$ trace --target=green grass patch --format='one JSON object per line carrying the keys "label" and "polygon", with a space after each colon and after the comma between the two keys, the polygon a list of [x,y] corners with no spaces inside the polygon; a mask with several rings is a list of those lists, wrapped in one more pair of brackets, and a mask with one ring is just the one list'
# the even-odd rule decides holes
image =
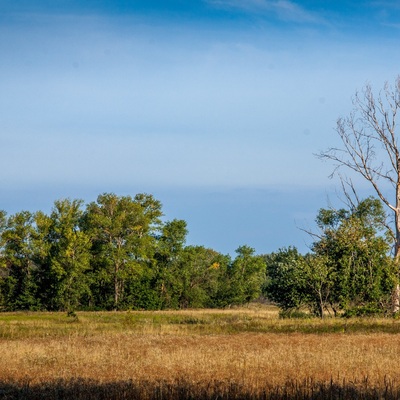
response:
{"label": "green grass patch", "polygon": [[0,339],[13,339],[53,337],[61,337],[75,335],[94,335],[100,333],[119,333],[123,332],[135,334],[152,333],[161,333],[224,334],[231,334],[251,332],[258,333],[285,333],[324,334],[335,333],[350,334],[381,333],[396,334],[400,333],[400,320],[387,318],[327,318],[323,320],[317,318],[297,319],[280,319],[277,311],[275,315],[267,314],[261,310],[252,311],[239,309],[231,312],[210,310],[186,311],[90,312],[78,312],[73,316],[69,316],[65,313],[30,312],[0,313]]}

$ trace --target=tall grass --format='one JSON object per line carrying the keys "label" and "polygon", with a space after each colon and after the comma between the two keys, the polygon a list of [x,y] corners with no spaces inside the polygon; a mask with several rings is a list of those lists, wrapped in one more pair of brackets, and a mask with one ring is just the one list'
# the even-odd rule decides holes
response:
{"label": "tall grass", "polygon": [[71,317],[61,313],[0,313],[0,398],[97,399],[265,399],[297,398],[302,399],[335,398],[400,398],[400,389],[397,372],[400,349],[399,321],[387,319],[338,319],[280,320],[276,309],[262,307],[236,310],[207,310],[171,312],[141,312],[79,313]]}

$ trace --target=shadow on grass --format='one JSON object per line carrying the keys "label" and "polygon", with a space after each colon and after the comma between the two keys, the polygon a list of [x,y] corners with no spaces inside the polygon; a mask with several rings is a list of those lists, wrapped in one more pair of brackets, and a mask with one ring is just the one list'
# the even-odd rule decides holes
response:
{"label": "shadow on grass", "polygon": [[226,400],[284,400],[292,399],[296,400],[321,399],[362,399],[366,400],[379,399],[395,400],[400,398],[400,387],[386,380],[381,387],[370,387],[367,380],[357,383],[348,383],[344,381],[340,384],[332,382],[328,383],[319,383],[310,379],[300,382],[293,380],[279,386],[272,386],[266,385],[263,389],[251,390],[240,384],[233,382],[221,382],[199,383],[180,380],[172,383],[164,381],[153,382],[147,381],[136,382],[132,381],[126,381],[106,383],[101,383],[91,380],[76,379],[72,380],[59,380],[40,384],[0,382],[0,399],[59,400],[69,399],[86,400],[122,400],[129,399],[152,400],[209,400],[213,399]]}

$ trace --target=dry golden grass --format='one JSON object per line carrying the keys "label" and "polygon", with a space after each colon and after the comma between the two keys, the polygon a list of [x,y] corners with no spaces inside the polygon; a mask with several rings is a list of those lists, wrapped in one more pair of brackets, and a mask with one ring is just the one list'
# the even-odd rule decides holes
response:
{"label": "dry golden grass", "polygon": [[24,380],[28,378],[32,382],[46,381],[60,378],[64,379],[77,378],[94,379],[104,382],[134,379],[158,379],[173,380],[183,376],[192,381],[233,380],[252,387],[262,385],[267,381],[272,384],[283,384],[289,377],[301,380],[311,377],[316,380],[329,382],[332,378],[340,380],[344,379],[362,381],[366,376],[371,383],[379,384],[386,376],[395,378],[400,350],[400,341],[389,334],[357,335],[309,335],[297,334],[289,335],[279,334],[267,335],[251,333],[225,336],[194,336],[117,334],[86,337],[74,337],[63,339],[33,339],[0,342],[0,349],[2,356],[0,375],[2,379]]}
{"label": "dry golden grass", "polygon": [[66,382],[78,379],[106,384],[114,382],[160,382],[176,384],[183,381],[195,387],[207,387],[213,382],[239,385],[250,393],[260,393],[267,387],[281,387],[290,382],[316,382],[327,385],[348,383],[356,387],[382,388],[386,390],[388,382],[397,387],[398,356],[400,352],[400,336],[397,332],[400,323],[392,320],[326,320],[278,320],[276,309],[268,308],[204,311],[121,313],[79,313],[77,321],[62,314],[5,314],[0,317],[0,382],[27,385],[42,384],[62,380]]}

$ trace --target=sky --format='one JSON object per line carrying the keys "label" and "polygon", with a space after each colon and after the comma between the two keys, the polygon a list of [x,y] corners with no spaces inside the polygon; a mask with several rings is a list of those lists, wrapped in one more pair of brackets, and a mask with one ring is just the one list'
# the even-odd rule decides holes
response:
{"label": "sky", "polygon": [[[55,200],[63,198],[82,199],[87,203],[95,200],[100,193],[111,192],[123,196],[149,192],[162,202],[166,220],[183,219],[188,223],[188,244],[205,246],[232,255],[240,245],[249,245],[262,255],[293,245],[303,252],[308,251],[313,239],[303,231],[314,229],[314,220],[320,208],[341,206],[339,179],[328,179],[334,167],[314,155],[339,143],[335,128],[337,119],[352,111],[352,97],[368,83],[378,91],[386,81],[393,82],[400,72],[400,3],[396,1],[206,0],[86,0],[0,0],[0,208],[11,214],[24,210],[50,212]],[[364,195],[370,194],[363,181],[355,181]]]}

